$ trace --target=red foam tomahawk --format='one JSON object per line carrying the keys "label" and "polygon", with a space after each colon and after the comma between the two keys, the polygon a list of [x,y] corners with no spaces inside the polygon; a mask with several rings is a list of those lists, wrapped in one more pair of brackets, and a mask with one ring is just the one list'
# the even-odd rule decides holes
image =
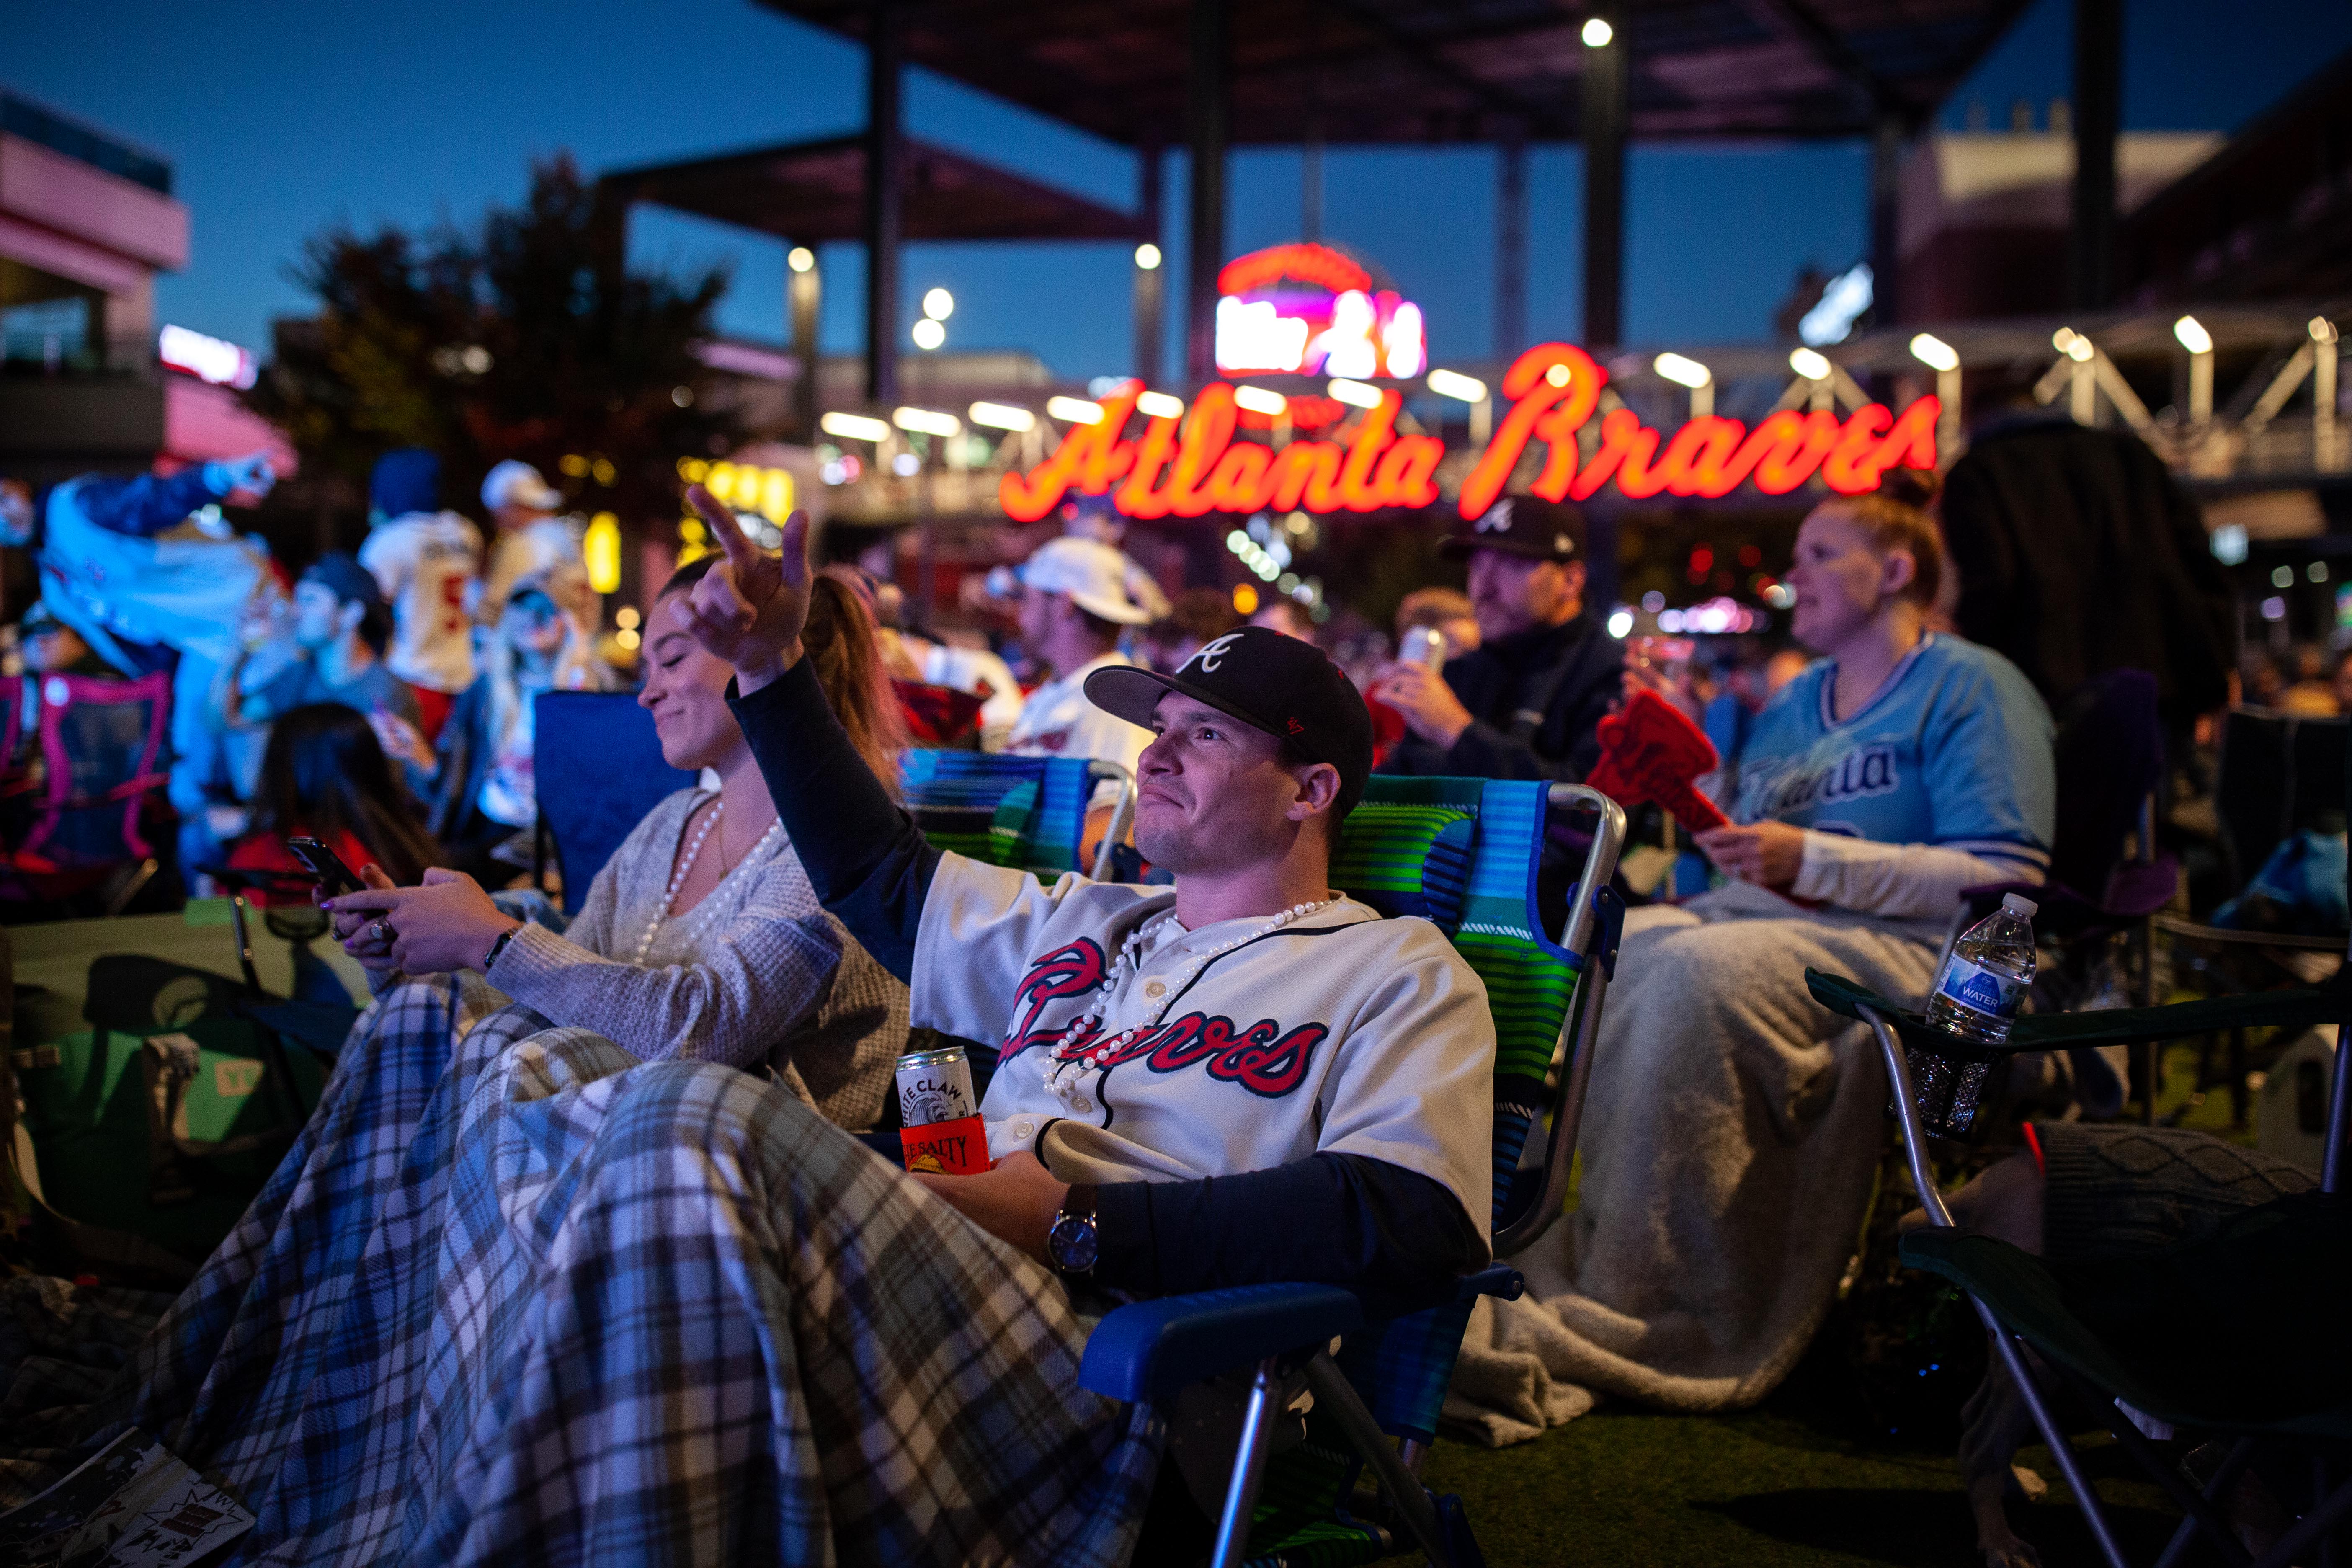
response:
{"label": "red foam tomahawk", "polygon": [[1720,764],[1715,746],[1685,715],[1651,691],[1636,692],[1622,712],[1602,719],[1597,727],[1601,755],[1585,782],[1626,807],[1654,802],[1670,813],[1687,832],[1698,832],[1728,825],[1728,818],[1693,785],[1695,780]]}

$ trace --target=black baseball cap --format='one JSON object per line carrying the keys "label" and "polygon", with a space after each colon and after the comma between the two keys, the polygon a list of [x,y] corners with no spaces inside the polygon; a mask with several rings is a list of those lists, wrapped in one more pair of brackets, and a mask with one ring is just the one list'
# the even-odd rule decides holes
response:
{"label": "black baseball cap", "polygon": [[1499,499],[1476,521],[1440,543],[1439,553],[1447,559],[1458,559],[1484,550],[1562,563],[1583,558],[1586,552],[1586,526],[1580,511],[1572,506],[1523,495]]}
{"label": "black baseball cap", "polygon": [[331,552],[322,555],[301,574],[301,581],[318,583],[334,594],[339,604],[358,601],[373,611],[385,605],[377,579],[349,552]]}
{"label": "black baseball cap", "polygon": [[1133,666],[1109,666],[1097,670],[1085,681],[1085,695],[1096,707],[1147,729],[1156,704],[1167,691],[1181,692],[1296,746],[1309,760],[1333,765],[1341,778],[1336,810],[1342,816],[1361,799],[1372,764],[1372,722],[1363,699],[1349,678],[1314,645],[1264,627],[1245,626],[1208,641],[1171,675]]}

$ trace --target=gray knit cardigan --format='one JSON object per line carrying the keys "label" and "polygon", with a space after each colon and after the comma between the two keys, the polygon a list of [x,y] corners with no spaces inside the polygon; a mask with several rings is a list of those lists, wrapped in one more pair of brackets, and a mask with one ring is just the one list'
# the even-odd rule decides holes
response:
{"label": "gray knit cardigan", "polygon": [[527,924],[506,947],[488,975],[494,988],[556,1022],[595,1029],[641,1058],[708,1060],[751,1068],[765,1065],[835,1124],[858,1131],[873,1126],[892,1087],[895,1058],[907,1046],[909,994],[820,906],[801,864],[781,829],[732,870],[699,904],[671,920],[662,914],[685,826],[710,792],[688,788],[663,800],[635,829],[592,883],[583,907],[562,935]]}

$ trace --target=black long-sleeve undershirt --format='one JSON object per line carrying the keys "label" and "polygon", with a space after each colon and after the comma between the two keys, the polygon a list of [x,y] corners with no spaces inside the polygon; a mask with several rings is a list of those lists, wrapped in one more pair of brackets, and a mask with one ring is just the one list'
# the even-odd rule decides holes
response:
{"label": "black long-sleeve undershirt", "polygon": [[[1486,1262],[1486,1249],[1462,1205],[1446,1187],[1426,1176],[1366,1155],[1327,1152],[1271,1169],[1181,1183],[1127,1183],[1102,1186],[1097,1198],[1103,1249],[1092,1279],[1108,1287],[1156,1295],[1285,1280],[1328,1283],[1359,1290],[1377,1313],[1401,1312],[1451,1298],[1457,1276]],[[831,710],[809,661],[803,659],[760,691],[729,700],[819,901],[891,973],[910,983],[924,899],[943,857],[872,774]]]}

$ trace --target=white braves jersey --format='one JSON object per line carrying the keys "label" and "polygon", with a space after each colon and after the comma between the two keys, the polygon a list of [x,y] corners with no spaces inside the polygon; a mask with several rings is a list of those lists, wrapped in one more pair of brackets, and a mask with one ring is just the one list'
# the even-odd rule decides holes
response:
{"label": "white braves jersey", "polygon": [[373,575],[394,613],[394,637],[385,661],[393,674],[412,685],[450,694],[463,691],[474,679],[471,612],[467,594],[479,574],[482,549],[480,534],[473,523],[457,513],[410,513],[377,525],[363,542],[357,559]]}
{"label": "white braves jersey", "polygon": [[[1032,1148],[1063,1181],[1181,1181],[1273,1168],[1329,1150],[1376,1158],[1429,1177],[1454,1192],[1483,1237],[1490,1226],[1494,1036],[1484,984],[1430,921],[1388,918],[1347,899],[1224,952],[1193,973],[1197,958],[1264,928],[1265,918],[1246,917],[1189,932],[1173,921],[1174,890],[1061,877],[1055,884],[949,853],[927,891],[913,962],[912,1022],[998,1047],[1001,1061],[982,1104],[992,1159]],[[1074,1032],[1129,932],[1167,913],[1137,968],[1122,971],[1104,1026]],[[1089,1058],[1108,1040],[1147,1022],[1150,1026],[1098,1064]]]}

